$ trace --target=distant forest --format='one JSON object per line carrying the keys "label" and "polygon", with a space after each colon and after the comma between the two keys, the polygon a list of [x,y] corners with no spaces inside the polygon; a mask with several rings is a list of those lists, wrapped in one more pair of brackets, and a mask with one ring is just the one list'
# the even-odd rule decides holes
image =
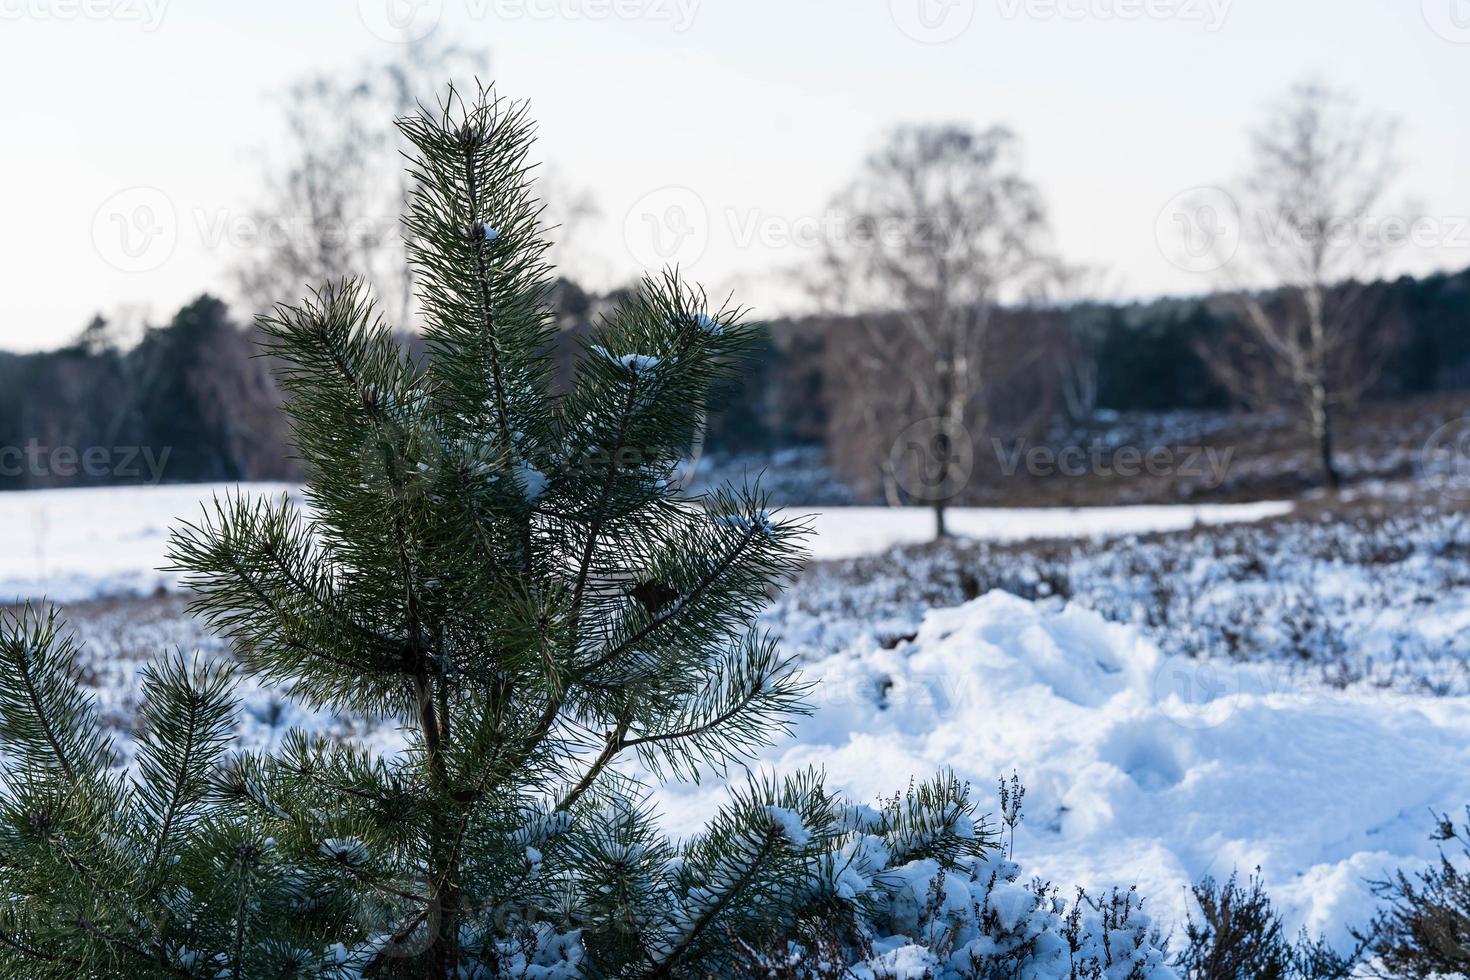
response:
{"label": "distant forest", "polygon": [[[41,354],[0,353],[0,490],[148,481],[185,482],[295,479],[300,476],[287,448],[289,435],[268,358],[260,356],[257,331],[213,297],[201,296],[127,349],[115,343],[107,321],[97,317],[69,346]],[[1221,384],[1213,364],[1231,327],[1232,307],[1209,297],[1122,304],[1091,303],[997,310],[983,337],[986,367],[979,415],[993,434],[1035,434],[1061,422],[1084,422],[1099,412],[1259,409]],[[794,446],[834,446],[842,437],[832,427],[866,396],[843,366],[854,323],[837,316],[770,321],[765,341],[737,388],[721,394],[705,438],[706,452],[763,453]],[[1381,350],[1374,379],[1364,397],[1373,401],[1470,387],[1470,276],[1470,271],[1375,283],[1363,293]],[[577,344],[618,295],[592,295],[564,280],[551,295],[563,323],[556,356],[562,379],[569,374]],[[144,447],[158,467],[152,470],[138,454]]]}

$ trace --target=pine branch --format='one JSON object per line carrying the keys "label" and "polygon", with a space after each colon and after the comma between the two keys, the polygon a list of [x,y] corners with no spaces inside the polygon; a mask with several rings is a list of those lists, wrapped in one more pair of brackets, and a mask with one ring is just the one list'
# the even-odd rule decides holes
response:
{"label": "pine branch", "polygon": [[621,747],[638,749],[646,767],[658,775],[666,762],[676,774],[681,773],[697,782],[701,764],[723,773],[730,763],[749,757],[758,746],[768,743],[774,732],[789,732],[794,719],[812,713],[804,698],[812,686],[800,680],[794,660],[782,657],[775,642],[751,634],[709,665],[702,689],[674,711],[663,712],[658,722],[635,737],[623,740]]}
{"label": "pine branch", "polygon": [[575,805],[593,784],[598,776],[622,749],[637,743],[626,740],[629,722],[625,720],[607,735],[603,749],[581,778],[556,805],[555,810],[561,812],[568,810]]}
{"label": "pine branch", "polygon": [[748,934],[793,919],[814,858],[834,835],[834,810],[815,773],[809,771],[789,777],[778,785],[753,779],[742,789],[732,791],[731,803],[721,809],[704,833],[685,848],[681,876],[687,888],[685,901],[697,902],[692,914],[687,908],[674,918],[675,937],[650,946],[645,955],[651,978],[683,975],[687,958],[699,963],[704,970],[717,970],[729,954],[729,937],[711,937],[716,924],[724,924],[729,935]]}
{"label": "pine branch", "polygon": [[59,963],[78,968],[82,968],[86,965],[80,960],[70,957],[48,952],[0,930],[0,943],[17,952],[28,959],[51,963]]}
{"label": "pine branch", "polygon": [[179,657],[160,666],[144,667],[141,717],[146,730],[138,756],[138,794],[143,802],[145,819],[156,836],[148,864],[155,874],[164,855],[170,850],[181,825],[198,815],[207,802],[213,770],[232,735],[235,702],[231,694],[231,669],[195,665],[192,669]]}
{"label": "pine branch", "polygon": [[[474,253],[486,352],[491,367],[497,419],[503,444],[508,453],[513,447],[506,401],[498,340],[496,334],[490,276],[486,255],[486,232],[480,223],[478,230],[472,231]],[[465,139],[464,155],[465,181],[468,197],[468,213],[473,216],[483,213],[479,197],[479,176],[475,167],[474,151],[478,136]]]}
{"label": "pine branch", "polygon": [[639,371],[632,370],[628,381],[627,392],[618,420],[616,434],[607,465],[607,472],[594,509],[591,524],[587,532],[587,539],[579,562],[571,600],[572,618],[576,618],[581,606],[582,599],[598,538],[607,515],[607,509],[618,472],[618,461],[624,448],[628,424],[637,406],[639,387]]}
{"label": "pine branch", "polygon": [[603,655],[579,671],[579,676],[585,677],[610,664],[651,637],[658,631],[668,627],[695,606],[703,596],[733,565],[754,539],[759,529],[753,521],[728,552],[718,559],[670,614],[653,618],[627,638],[614,646]]}
{"label": "pine branch", "polygon": [[771,827],[765,831],[757,850],[752,854],[746,868],[730,886],[719,893],[715,901],[702,912],[673,945],[666,950],[651,951],[649,957],[652,969],[648,975],[652,978],[672,977],[682,958],[689,954],[697,942],[713,925],[724,911],[741,897],[757,878],[767,860],[776,849],[780,838],[778,829]]}
{"label": "pine branch", "polygon": [[74,787],[101,774],[108,752],[97,724],[92,700],[82,693],[74,678],[76,650],[73,636],[61,634],[58,614],[53,608],[43,616],[28,604],[17,614],[0,610],[0,740],[24,761],[26,769],[57,772]]}

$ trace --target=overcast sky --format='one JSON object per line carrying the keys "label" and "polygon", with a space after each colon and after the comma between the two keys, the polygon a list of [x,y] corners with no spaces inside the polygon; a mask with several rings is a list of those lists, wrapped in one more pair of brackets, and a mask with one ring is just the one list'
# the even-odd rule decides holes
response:
{"label": "overcast sky", "polygon": [[1224,183],[1242,168],[1248,125],[1294,81],[1312,75],[1351,89],[1368,105],[1404,119],[1402,197],[1434,222],[1439,237],[1395,256],[1400,269],[1470,267],[1470,4],[1468,0],[288,0],[0,0],[0,119],[4,233],[0,237],[0,348],[35,349],[69,339],[95,311],[162,318],[203,290],[230,296],[232,246],[211,229],[249,208],[261,185],[260,157],[280,132],[279,96],[290,81],[308,72],[392,57],[396,37],[434,30],[459,43],[487,47],[502,92],[531,98],[542,127],[542,157],[596,200],[603,218],[584,229],[572,271],[603,285],[665,258],[768,315],[794,303],[788,272],[803,263],[827,202],[889,125],[912,120],[1009,124],[1023,139],[1027,169],[1047,200],[1057,246],[1066,258],[1106,269],[1109,292],[1123,297],[1203,291],[1213,280],[1158,244],[1173,200],[1193,188]]}

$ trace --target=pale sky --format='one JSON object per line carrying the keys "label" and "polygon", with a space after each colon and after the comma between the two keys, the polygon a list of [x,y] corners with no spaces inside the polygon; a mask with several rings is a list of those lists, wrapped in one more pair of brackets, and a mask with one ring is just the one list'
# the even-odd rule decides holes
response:
{"label": "pale sky", "polygon": [[578,273],[600,285],[670,257],[699,279],[769,316],[793,306],[789,277],[812,253],[799,241],[820,227],[826,203],[889,126],[904,121],[1006,123],[1023,139],[1027,171],[1045,195],[1059,252],[1070,261],[1103,268],[1113,296],[1195,293],[1211,287],[1210,273],[1182,267],[1157,242],[1160,217],[1181,193],[1226,182],[1242,168],[1248,127],[1291,83],[1310,75],[1350,89],[1368,106],[1403,118],[1401,193],[1439,232],[1393,259],[1405,271],[1470,265],[1470,0],[251,0],[0,0],[0,188],[0,349],[40,349],[70,339],[95,311],[163,319],[200,291],[231,296],[232,245],[210,230],[251,207],[261,184],[259,158],[280,131],[278,95],[305,72],[391,57],[393,20],[491,51],[492,75],[506,95],[531,98],[542,128],[541,154],[567,182],[590,191],[603,215],[577,245]]}

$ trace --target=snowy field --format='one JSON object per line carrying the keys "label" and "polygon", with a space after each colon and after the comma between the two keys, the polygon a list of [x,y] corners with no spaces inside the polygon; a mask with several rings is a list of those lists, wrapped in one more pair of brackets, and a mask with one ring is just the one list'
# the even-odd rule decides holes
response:
{"label": "snowy field", "polygon": [[[947,511],[947,525],[954,535],[990,541],[1014,541],[1043,538],[1071,538],[1181,530],[1200,525],[1255,521],[1290,513],[1292,503],[1270,501],[1246,504],[1131,506],[1083,508],[957,508]],[[934,515],[924,508],[840,507],[815,510],[810,550],[814,559],[831,560],[879,552],[893,546],[927,541],[933,537]]]}
{"label": "snowy field", "polygon": [[[234,489],[234,485],[174,485],[164,486],[0,493],[0,525],[18,545],[0,553],[0,597],[29,597],[43,594],[64,603],[99,595],[146,594],[171,583],[171,577],[156,570],[163,564],[169,530],[178,521],[196,519],[203,499]],[[1290,510],[1289,503],[1238,505],[1121,507],[1090,510],[961,509],[951,512],[955,533],[993,540],[1126,533],[1187,528],[1194,524],[1257,520]],[[875,552],[896,544],[921,541],[932,535],[932,514],[924,509],[830,508],[816,516],[812,551],[815,558],[839,558]],[[296,489],[284,484],[255,483],[242,486],[250,494],[278,494]]]}
{"label": "snowy field", "polygon": [[[43,594],[58,602],[71,602],[99,595],[148,594],[172,582],[172,577],[156,570],[164,563],[169,531],[180,520],[197,520],[201,504],[215,493],[234,489],[234,485],[167,485],[161,486],[0,493],[0,526],[17,546],[0,552],[0,597],[35,597]],[[282,484],[244,484],[248,492],[278,494],[292,488]]]}
{"label": "snowy field", "polygon": [[[1291,931],[1301,926],[1346,945],[1348,927],[1365,925],[1376,906],[1367,883],[1434,857],[1432,812],[1460,813],[1470,796],[1470,522],[1454,511],[1403,506],[1336,519],[1310,513],[1262,521],[1283,509],[1275,504],[1240,508],[1126,508],[1094,512],[955,512],[955,527],[985,539],[939,547],[882,548],[924,536],[929,514],[860,509],[829,511],[816,520],[818,555],[862,557],[813,565],[761,618],[819,683],[815,714],[757,761],[778,771],[822,765],[832,786],[863,800],[890,794],[946,765],[974,784],[992,811],[995,778],[1017,772],[1029,789],[1015,856],[1027,870],[1066,888],[1137,884],[1157,917],[1178,934],[1192,881],[1259,868]],[[5,592],[32,594],[43,577],[53,596],[81,597],[112,589],[144,593],[167,581],[154,574],[172,516],[189,514],[206,487],[176,487],[118,493],[88,492],[0,496],[0,521],[39,541],[37,552],[0,557]],[[88,680],[126,747],[139,659],[176,646],[220,649],[183,615],[179,598],[79,606]],[[384,750],[395,746],[397,734],[356,720],[304,714],[277,691],[248,688],[240,726],[245,743],[269,746],[292,724],[365,737]],[[690,831],[719,804],[717,781],[662,787],[657,797],[672,830]]]}

